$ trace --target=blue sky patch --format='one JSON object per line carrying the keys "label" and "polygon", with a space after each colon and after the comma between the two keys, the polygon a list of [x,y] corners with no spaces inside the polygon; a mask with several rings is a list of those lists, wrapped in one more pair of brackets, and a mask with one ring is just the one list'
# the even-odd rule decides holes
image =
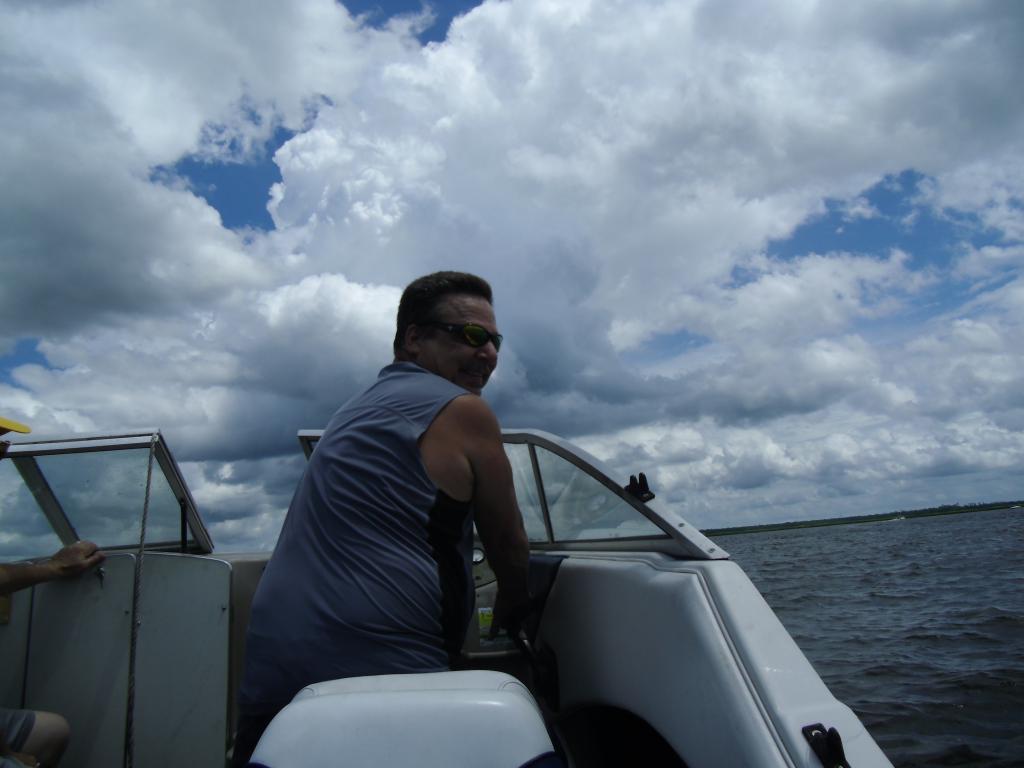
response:
{"label": "blue sky patch", "polygon": [[45,357],[38,349],[40,339],[34,338],[22,338],[17,341],[13,350],[7,354],[0,356],[0,381],[9,385],[15,385],[12,375],[14,369],[22,365],[35,364],[48,368],[53,368],[48,363]]}
{"label": "blue sky patch", "polygon": [[181,160],[173,166],[172,173],[188,180],[194,193],[202,197],[220,213],[224,226],[231,229],[253,228],[267,231],[273,229],[273,222],[267,209],[270,186],[281,181],[280,170],[273,160],[274,152],[295,134],[279,126],[258,158],[249,163],[225,162],[211,162],[191,156]]}
{"label": "blue sky patch", "polygon": [[460,0],[436,0],[427,4],[416,0],[346,0],[343,4],[353,16],[366,14],[365,24],[378,28],[384,26],[393,16],[419,13],[426,5],[432,9],[435,19],[434,23],[418,35],[420,42],[425,45],[430,42],[441,42],[446,38],[451,21],[457,16],[480,4],[480,2]]}
{"label": "blue sky patch", "polygon": [[996,242],[998,238],[985,230],[976,216],[953,215],[949,212],[938,213],[917,201],[919,185],[927,178],[911,169],[897,175],[889,175],[859,196],[867,205],[858,206],[848,201],[826,199],[826,213],[809,219],[797,228],[788,239],[770,242],[767,252],[770,257],[790,259],[810,254],[840,251],[884,257],[895,247],[908,253],[912,270],[930,267],[948,268],[965,242],[978,247]]}
{"label": "blue sky patch", "polygon": [[625,351],[622,356],[625,363],[637,365],[647,365],[673,358],[709,344],[711,340],[704,336],[683,329],[670,333],[662,333],[656,334],[647,340],[639,347]]}

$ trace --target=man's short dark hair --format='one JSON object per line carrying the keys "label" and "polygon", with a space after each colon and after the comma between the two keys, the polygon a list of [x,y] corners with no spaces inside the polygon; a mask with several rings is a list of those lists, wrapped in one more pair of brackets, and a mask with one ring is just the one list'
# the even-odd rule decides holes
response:
{"label": "man's short dark hair", "polygon": [[397,317],[397,325],[393,348],[396,354],[403,348],[405,332],[409,325],[418,324],[435,318],[433,314],[440,300],[446,296],[456,294],[480,296],[493,305],[492,291],[490,286],[484,279],[472,274],[452,271],[440,271],[416,279],[405,288],[400,301]]}

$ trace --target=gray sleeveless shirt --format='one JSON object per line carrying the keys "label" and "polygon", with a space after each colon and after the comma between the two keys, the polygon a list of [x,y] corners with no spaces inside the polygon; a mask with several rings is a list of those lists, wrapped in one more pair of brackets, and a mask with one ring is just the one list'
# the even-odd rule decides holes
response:
{"label": "gray sleeveless shirt", "polygon": [[256,591],[248,633],[240,705],[246,714],[273,711],[287,703],[305,684],[342,677],[443,670],[461,645],[473,607],[471,566],[472,516],[469,504],[448,499],[429,478],[420,456],[418,440],[444,406],[468,391],[412,363],[397,363],[384,368],[373,386],[344,405],[332,418],[313,453],[289,509],[278,542]]}

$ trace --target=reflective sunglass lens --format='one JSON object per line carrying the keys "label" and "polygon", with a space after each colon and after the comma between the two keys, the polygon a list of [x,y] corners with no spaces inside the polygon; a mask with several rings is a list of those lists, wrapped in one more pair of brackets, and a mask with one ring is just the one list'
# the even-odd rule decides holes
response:
{"label": "reflective sunglass lens", "polygon": [[463,334],[468,343],[476,348],[486,344],[490,335],[485,329],[479,326],[471,325],[465,325],[462,329]]}
{"label": "reflective sunglass lens", "polygon": [[463,336],[470,345],[474,347],[479,347],[483,346],[489,341],[493,342],[496,350],[500,348],[501,340],[500,335],[492,334],[484,328],[480,326],[468,324],[462,327]]}

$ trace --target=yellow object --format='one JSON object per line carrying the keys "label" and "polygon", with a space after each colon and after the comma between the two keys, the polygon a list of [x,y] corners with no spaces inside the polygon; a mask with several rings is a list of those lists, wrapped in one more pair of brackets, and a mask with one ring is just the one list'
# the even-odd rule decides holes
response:
{"label": "yellow object", "polygon": [[478,621],[480,636],[481,638],[485,638],[488,636],[491,629],[493,616],[493,609],[490,607],[482,607],[478,609]]}
{"label": "yellow object", "polygon": [[6,434],[8,432],[16,432],[24,434],[30,433],[31,429],[27,426],[18,422],[0,416],[0,435]]}

